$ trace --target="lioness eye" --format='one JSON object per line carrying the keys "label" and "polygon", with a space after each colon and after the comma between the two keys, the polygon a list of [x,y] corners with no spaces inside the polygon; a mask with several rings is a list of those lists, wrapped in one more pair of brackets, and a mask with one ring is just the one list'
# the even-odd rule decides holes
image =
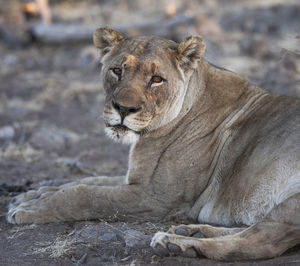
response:
{"label": "lioness eye", "polygon": [[163,80],[163,78],[159,76],[154,76],[151,78],[151,82],[154,83],[161,83]]}
{"label": "lioness eye", "polygon": [[122,69],[120,68],[113,68],[110,70],[114,71],[112,72],[119,76],[120,75],[122,74]]}

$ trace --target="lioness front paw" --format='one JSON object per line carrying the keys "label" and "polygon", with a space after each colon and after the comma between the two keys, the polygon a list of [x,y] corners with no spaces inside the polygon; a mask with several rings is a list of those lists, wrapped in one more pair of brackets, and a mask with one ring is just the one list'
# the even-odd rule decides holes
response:
{"label": "lioness front paw", "polygon": [[198,255],[196,251],[192,248],[185,248],[184,246],[177,243],[178,241],[173,241],[176,239],[176,235],[174,235],[167,233],[161,232],[157,232],[154,236],[151,241],[151,246],[154,250],[155,253],[161,256],[176,255],[178,255],[186,257],[197,257]]}
{"label": "lioness front paw", "polygon": [[38,190],[34,190],[23,193],[17,196],[12,199],[9,205],[9,209],[6,217],[8,222],[13,224],[36,223],[40,223],[58,221],[57,217],[54,215],[53,210],[49,207],[49,202],[53,195],[58,189],[54,187],[42,187]]}
{"label": "lioness front paw", "polygon": [[17,207],[17,208],[9,210],[9,211],[7,214],[7,220],[9,223],[16,224],[22,224],[39,223],[46,222],[43,217],[42,217],[38,211],[30,210],[23,209],[19,207]]}
{"label": "lioness front paw", "polygon": [[60,189],[57,187],[48,186],[45,186],[41,187],[37,190],[29,190],[28,192],[22,193],[12,198],[10,202],[9,203],[9,209],[15,208],[21,204],[32,200],[35,199],[39,198],[44,194],[48,192],[52,192],[57,191]]}
{"label": "lioness front paw", "polygon": [[9,203],[9,209],[15,208],[16,207],[22,203],[33,199],[37,197],[38,193],[38,191],[34,190],[30,190],[30,191],[23,193],[20,194],[12,198]]}

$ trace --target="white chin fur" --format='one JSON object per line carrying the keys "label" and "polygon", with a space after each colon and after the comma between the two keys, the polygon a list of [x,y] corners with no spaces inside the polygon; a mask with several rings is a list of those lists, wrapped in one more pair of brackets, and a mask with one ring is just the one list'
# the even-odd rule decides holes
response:
{"label": "white chin fur", "polygon": [[139,135],[134,132],[129,130],[127,131],[119,131],[112,129],[114,128],[106,127],[105,130],[106,135],[112,139],[117,142],[121,142],[124,144],[130,144],[135,143],[138,141],[139,137]]}

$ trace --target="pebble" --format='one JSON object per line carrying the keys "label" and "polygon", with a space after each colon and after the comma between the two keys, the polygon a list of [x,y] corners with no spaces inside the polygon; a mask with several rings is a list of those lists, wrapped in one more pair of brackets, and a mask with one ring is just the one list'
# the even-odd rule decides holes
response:
{"label": "pebble", "polygon": [[91,226],[86,226],[80,230],[75,233],[75,235],[86,241],[100,241],[98,242],[106,241],[110,241],[114,242],[119,240],[120,238],[117,233],[107,228],[99,228],[99,226],[95,225],[89,225]]}
{"label": "pebble", "polygon": [[37,149],[50,150],[55,150],[64,149],[70,144],[79,140],[79,136],[75,133],[66,131],[55,127],[56,126],[51,126],[47,127],[42,127],[40,128],[32,134],[30,141],[30,143],[33,147]]}
{"label": "pebble", "polygon": [[146,235],[139,231],[133,229],[119,227],[115,229],[107,226],[99,225],[88,225],[77,231],[75,235],[83,240],[88,242],[95,241],[103,242],[104,241],[116,242],[117,241],[124,241],[127,247],[138,247],[140,248],[145,247],[149,247],[151,239],[151,235]]}
{"label": "pebble", "polygon": [[9,54],[5,56],[3,60],[3,64],[7,66],[11,66],[15,65],[18,61],[17,57],[11,54]]}
{"label": "pebble", "polygon": [[124,231],[124,238],[126,245],[126,246],[133,247],[148,247],[150,243],[151,239],[151,236],[146,235],[143,233],[139,231],[133,229],[129,229]]}
{"label": "pebble", "polygon": [[116,233],[112,232],[106,232],[104,231],[103,233],[103,231],[99,233],[98,240],[103,241],[117,241],[118,239],[118,237]]}
{"label": "pebble", "polygon": [[11,140],[15,135],[15,131],[13,127],[9,126],[5,126],[0,128],[0,139],[5,140]]}

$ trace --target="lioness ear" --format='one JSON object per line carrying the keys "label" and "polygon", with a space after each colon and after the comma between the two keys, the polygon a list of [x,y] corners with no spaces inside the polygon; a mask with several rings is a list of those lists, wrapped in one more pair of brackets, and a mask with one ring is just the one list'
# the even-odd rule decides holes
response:
{"label": "lioness ear", "polygon": [[190,36],[188,37],[187,37],[179,44],[178,49],[178,58],[180,66],[187,70],[190,68],[196,68],[197,66],[198,61],[201,59],[204,54],[205,50],[205,45],[201,37],[197,36]]}
{"label": "lioness ear", "polygon": [[102,57],[111,50],[111,48],[115,46],[118,43],[123,40],[123,36],[119,33],[108,27],[104,27],[106,28],[99,28],[94,32],[93,39],[94,44],[100,51],[100,56]]}

